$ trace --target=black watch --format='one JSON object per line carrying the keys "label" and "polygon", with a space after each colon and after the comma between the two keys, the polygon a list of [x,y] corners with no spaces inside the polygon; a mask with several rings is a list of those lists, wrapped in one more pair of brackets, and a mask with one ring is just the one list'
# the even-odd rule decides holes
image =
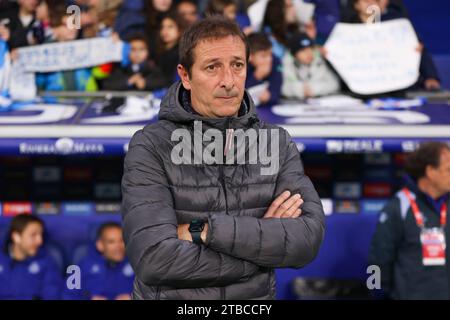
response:
{"label": "black watch", "polygon": [[190,232],[192,237],[193,243],[198,244],[202,244],[203,242],[201,238],[201,234],[204,229],[204,227],[205,223],[203,221],[199,220],[192,220],[189,226],[189,232]]}

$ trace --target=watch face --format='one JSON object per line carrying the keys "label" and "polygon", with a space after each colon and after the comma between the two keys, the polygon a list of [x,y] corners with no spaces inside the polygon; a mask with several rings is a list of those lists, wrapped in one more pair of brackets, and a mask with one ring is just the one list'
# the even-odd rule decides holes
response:
{"label": "watch face", "polygon": [[192,232],[199,232],[203,231],[204,227],[204,223],[201,221],[193,220],[195,221],[192,221],[189,227],[189,231]]}

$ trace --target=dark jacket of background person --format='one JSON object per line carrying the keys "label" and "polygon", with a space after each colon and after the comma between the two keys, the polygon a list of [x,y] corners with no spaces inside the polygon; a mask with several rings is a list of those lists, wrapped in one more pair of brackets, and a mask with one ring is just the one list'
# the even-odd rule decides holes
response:
{"label": "dark jacket of background person", "polygon": [[[317,254],[324,235],[324,214],[320,199],[311,182],[304,172],[299,152],[286,131],[280,128],[279,171],[273,175],[261,175],[261,163],[251,165],[247,164],[177,165],[171,161],[171,151],[178,142],[171,142],[171,133],[178,128],[188,129],[192,136],[194,120],[202,120],[203,129],[215,128],[224,132],[228,128],[241,129],[276,128],[260,121],[256,114],[254,105],[246,92],[241,109],[241,116],[228,118],[208,119],[186,110],[187,93],[179,81],[171,87],[162,102],[158,123],[149,125],[135,133],[131,141],[124,165],[124,175],[122,180],[124,237],[127,253],[136,275],[133,294],[135,299],[275,299],[275,274],[273,268],[284,267],[299,268],[311,262]],[[285,190],[301,194],[304,200],[302,216],[294,219],[261,219],[274,199]],[[177,224],[190,223],[192,219],[208,220],[209,229],[205,244],[199,245],[177,239]]]}
{"label": "dark jacket of background person", "polygon": [[141,33],[145,32],[146,18],[142,15],[143,5],[142,0],[125,0],[122,4],[117,16],[115,22],[114,30],[118,33],[121,39],[126,39],[130,36],[137,33]]}
{"label": "dark jacket of background person", "polygon": [[10,38],[8,44],[11,49],[31,45],[30,38],[34,38],[38,43],[42,43],[44,40],[44,32],[40,23],[34,18],[31,21],[27,26],[23,26],[21,21],[19,17],[19,8],[13,8],[4,12],[0,12],[0,22],[5,19],[9,19],[9,23],[6,25],[10,30]]}
{"label": "dark jacket of background person", "polygon": [[135,74],[140,73],[144,77],[146,81],[146,85],[144,90],[151,91],[163,88],[169,86],[170,84],[167,80],[164,75],[159,68],[150,63],[145,64],[140,66],[139,70],[133,70],[132,65],[129,65],[125,67],[121,67],[120,63],[113,65],[113,70],[110,76],[101,82],[101,86],[103,90],[138,90],[134,85],[130,86],[128,83],[128,79]]}
{"label": "dark jacket of background person", "polygon": [[173,83],[177,76],[177,66],[179,62],[179,51],[178,53],[179,48],[178,44],[172,48],[168,50],[164,50],[159,53],[156,60],[157,65],[161,70],[169,86]]}
{"label": "dark jacket of background person", "polygon": [[246,82],[246,87],[249,88],[256,85],[261,84],[268,80],[269,83],[268,89],[270,92],[270,99],[267,103],[259,105],[258,107],[272,106],[278,103],[281,93],[281,88],[283,80],[282,71],[282,66],[280,60],[274,56],[273,57],[272,68],[271,72],[265,79],[259,80],[256,79],[253,74],[254,74],[255,68],[249,63]]}
{"label": "dark jacket of background person", "polygon": [[60,298],[63,283],[61,273],[53,259],[45,249],[41,247],[36,256],[28,258],[22,261],[16,261],[5,251],[0,251],[0,300],[55,300]]}
{"label": "dark jacket of background person", "polygon": [[[450,272],[447,266],[422,266],[422,250],[420,240],[420,229],[417,225],[409,202],[404,193],[400,190],[395,197],[388,202],[382,211],[371,245],[369,257],[369,265],[379,265],[381,272],[381,288],[388,297],[395,299],[450,299],[449,285],[450,277]],[[426,228],[440,227],[440,204],[418,189],[414,182],[408,181],[406,185],[414,197],[425,220]],[[450,228],[448,222],[445,229],[445,239],[450,239]],[[446,249],[447,265],[450,255],[450,248],[447,243]],[[449,197],[444,196],[440,201],[446,201],[450,209]]]}
{"label": "dark jacket of background person", "polygon": [[134,274],[132,268],[127,259],[118,263],[108,262],[98,251],[94,250],[90,254],[79,263],[81,274],[81,289],[72,289],[66,288],[64,293],[63,298],[67,300],[90,300],[94,296],[103,296],[109,300],[113,300],[122,294],[131,294],[133,287]]}

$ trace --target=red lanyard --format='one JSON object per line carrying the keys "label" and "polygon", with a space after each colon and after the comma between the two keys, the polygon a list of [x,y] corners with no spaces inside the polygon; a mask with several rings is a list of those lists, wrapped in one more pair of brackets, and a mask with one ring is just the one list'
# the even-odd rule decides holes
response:
{"label": "red lanyard", "polygon": [[[403,190],[402,190],[405,194],[409,201],[416,221],[417,225],[422,228],[424,227],[423,215],[421,213],[416,202],[412,197],[410,192],[407,188],[403,188]],[[440,222],[442,228],[446,225],[447,215],[447,204],[448,203],[444,202],[441,207],[440,214]]]}

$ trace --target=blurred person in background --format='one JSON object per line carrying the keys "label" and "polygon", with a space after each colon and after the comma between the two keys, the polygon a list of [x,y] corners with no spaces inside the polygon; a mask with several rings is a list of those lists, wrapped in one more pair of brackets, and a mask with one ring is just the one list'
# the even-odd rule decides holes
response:
{"label": "blurred person in background", "polygon": [[205,16],[212,15],[222,15],[231,20],[236,21],[246,35],[250,34],[253,31],[250,25],[250,21],[248,17],[245,13],[239,13],[238,3],[234,0],[209,0],[208,4],[205,10]]}
{"label": "blurred person in background", "polygon": [[300,33],[293,36],[289,42],[289,52],[286,52],[283,58],[283,77],[282,94],[284,97],[296,99],[304,99],[337,93],[340,89],[340,82],[337,76],[327,64],[327,62],[323,59],[319,49],[315,47],[313,40],[303,33]]}
{"label": "blurred person in background", "polygon": [[277,103],[281,94],[281,88],[283,79],[282,74],[282,66],[280,61],[272,54],[272,44],[265,33],[253,33],[248,36],[248,41],[250,49],[250,53],[246,83],[246,87],[248,88],[268,82],[268,87],[256,97],[253,99],[256,99],[259,107],[271,106]]}
{"label": "blurred person in background", "polygon": [[72,289],[66,288],[64,295],[64,299],[77,300],[130,300],[133,287],[134,273],[125,255],[125,247],[122,236],[122,229],[119,223],[109,222],[101,225],[97,233],[97,239],[95,245],[96,251],[87,255],[79,264],[81,272],[81,289]]}
{"label": "blurred person in background", "polygon": [[450,273],[447,261],[449,254],[449,245],[450,229],[447,222],[449,202],[450,184],[450,148],[448,144],[441,142],[429,142],[421,144],[416,151],[409,155],[405,168],[408,175],[405,180],[404,188],[397,192],[396,196],[389,201],[380,214],[375,233],[373,237],[369,255],[369,264],[379,266],[381,273],[381,289],[388,298],[395,299],[450,299]]}
{"label": "blurred person in background", "polygon": [[37,217],[32,215],[22,214],[14,217],[11,222],[5,246],[0,253],[0,299],[28,300],[51,299],[49,300],[59,299],[61,294],[62,282],[61,270],[59,270],[54,260],[48,253],[43,246],[44,242],[44,223]]}
{"label": "blurred person in background", "polygon": [[120,8],[122,4],[123,0],[89,0],[89,10],[86,12],[91,15],[92,23],[87,26],[83,27],[83,38],[100,37],[105,37],[112,36],[115,23]]}
{"label": "blurred person in background", "polygon": [[18,7],[12,7],[12,9],[0,12],[0,37],[4,40],[8,42],[8,44],[11,49],[42,43],[44,40],[44,35],[42,27],[40,23],[36,18],[36,10],[39,4],[39,0],[17,0]]}
{"label": "blurred person in background", "polygon": [[159,37],[157,42],[156,63],[161,70],[166,80],[169,87],[177,77],[176,71],[179,60],[179,41],[185,28],[182,19],[174,12],[172,12],[167,14],[162,18],[159,30]]}
{"label": "blurred person in background", "polygon": [[198,21],[200,17],[199,14],[197,5],[195,1],[191,0],[182,0],[177,3],[176,8],[176,12],[180,17],[183,21],[184,23],[187,27]]}
{"label": "blurred person in background", "polygon": [[143,9],[145,20],[145,33],[147,34],[149,47],[151,52],[151,59],[157,60],[155,55],[156,51],[155,49],[158,48],[158,41],[160,37],[160,31],[162,23],[163,18],[170,12],[174,9],[173,0],[148,0],[144,2],[144,11]]}
{"label": "blurred person in background", "polygon": [[[361,23],[372,22],[373,18],[373,12],[368,8],[371,6],[378,6],[380,9],[380,22],[403,18],[409,19],[405,8],[402,1],[395,1],[392,6],[390,0],[350,0],[348,4],[348,13],[343,18],[342,22],[353,23]],[[440,79],[437,69],[433,61],[431,56],[425,47],[424,47],[422,42],[416,50],[421,52],[421,57],[419,73],[420,73],[418,81],[410,89],[438,90],[441,88]]]}
{"label": "blurred person in background", "polygon": [[283,58],[284,54],[287,49],[289,36],[299,31],[300,26],[299,25],[296,18],[295,8],[292,0],[269,0],[264,15],[263,26],[263,30],[269,37],[272,43],[272,49],[275,56],[280,60]]}
{"label": "blurred person in background", "polygon": [[129,58],[130,62],[127,66],[122,66],[120,62],[113,65],[112,73],[100,83],[103,90],[143,90],[150,91],[163,88],[169,85],[169,84],[164,75],[151,59],[149,61],[149,50],[146,37],[138,34],[131,37],[127,40],[130,46]]}

